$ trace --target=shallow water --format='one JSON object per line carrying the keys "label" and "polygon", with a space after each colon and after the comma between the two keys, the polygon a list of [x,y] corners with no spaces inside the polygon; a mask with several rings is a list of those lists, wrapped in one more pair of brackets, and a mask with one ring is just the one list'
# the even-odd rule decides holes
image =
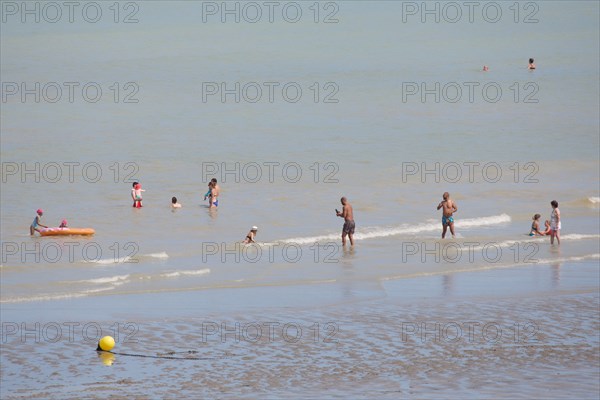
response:
{"label": "shallow water", "polygon": [[[179,341],[177,323],[167,318],[179,314],[187,331],[197,328],[193,313],[222,309],[231,321],[249,307],[249,319],[267,310],[281,321],[289,308],[310,307],[298,320],[308,322],[322,315],[314,310],[334,304],[355,304],[360,315],[350,326],[359,331],[393,313],[395,302],[425,297],[422,313],[434,312],[429,294],[462,292],[462,275],[486,277],[469,286],[488,302],[474,317],[502,307],[497,294],[565,292],[576,295],[543,312],[554,323],[580,302],[588,309],[598,299],[586,294],[598,289],[597,269],[600,250],[599,71],[598,2],[520,2],[518,17],[513,3],[500,3],[503,17],[491,24],[478,12],[469,23],[466,8],[457,23],[407,14],[413,2],[321,2],[316,24],[314,3],[300,3],[302,20],[290,24],[278,14],[274,22],[221,22],[220,15],[202,15],[213,2],[122,2],[117,24],[107,2],[98,24],[83,20],[36,23],[9,13],[1,25],[3,99],[1,111],[0,156],[2,160],[0,298],[3,322],[86,321],[90,314],[101,318],[163,326],[149,341]],[[247,364],[233,359],[229,371],[240,386],[210,377],[205,396],[251,397],[257,393],[274,396],[433,397],[448,386],[462,397],[502,396],[500,384],[439,372],[431,384],[423,380],[427,353],[446,354],[430,348],[415,356],[420,366],[401,379],[394,368],[377,370],[374,362],[395,341],[388,337],[372,342],[356,333],[357,348],[299,347],[281,363],[264,348],[254,355],[252,346],[240,351],[262,367],[248,375],[234,369]],[[3,396],[68,397],[67,377],[77,376],[80,390],[112,389],[91,378],[99,360],[91,353],[84,373],[67,360],[88,356],[88,346],[61,347],[49,343],[20,359],[21,344],[2,342],[2,357],[47,375],[16,380],[18,366],[1,367]],[[512,372],[506,357],[491,363],[505,386],[518,387],[514,395],[542,397],[560,372],[543,369],[559,353],[544,353],[531,374],[538,376],[530,386]],[[597,387],[584,382],[596,365],[579,356],[597,353],[597,337],[587,327],[573,354],[573,366],[558,393],[597,394]],[[54,227],[65,217],[72,227],[93,227],[97,233],[92,238],[30,238],[27,229],[38,208],[44,208],[43,223]],[[535,212],[549,220],[551,199],[559,201],[563,225],[561,247],[549,245],[549,239],[526,236]],[[341,220],[334,216],[341,196],[347,196],[355,210],[357,246],[352,250],[340,247]],[[440,213],[435,208],[447,190],[458,204],[455,240],[440,241]],[[122,386],[138,391],[155,369],[129,359],[118,372]],[[211,177],[217,177],[223,190],[218,211],[209,211],[202,198]],[[323,369],[289,370],[304,352],[311,355],[300,366],[343,360],[344,366],[328,375]],[[171,367],[155,364],[170,387],[199,378],[194,373],[170,376]],[[142,210],[131,208],[131,181],[139,180],[145,190]],[[65,350],[67,362],[57,370],[57,387],[45,383],[56,358]],[[258,246],[239,246],[251,225],[259,225]],[[448,315],[471,317],[470,311],[448,299]],[[88,82],[103,90],[97,103],[80,90]],[[224,82],[227,90],[240,83],[240,94],[208,94]],[[38,81],[40,98],[11,90],[34,87]],[[348,312],[346,305],[322,313],[340,318]],[[476,367],[490,354],[480,347],[474,357]],[[535,314],[539,304],[530,300],[522,315]],[[168,206],[173,195],[184,205],[175,212]],[[191,384],[177,395],[190,397],[198,388]],[[72,103],[65,82],[77,82]],[[527,71],[527,58],[536,58],[537,70]],[[371,304],[385,292],[395,300]],[[289,100],[298,86],[303,93],[296,103]],[[121,23],[133,10],[138,23]],[[62,87],[62,97],[53,103],[56,85]],[[450,11],[446,2],[428,5]],[[271,81],[275,88],[271,102],[267,92]],[[561,333],[553,344],[568,343]],[[253,103],[258,86],[264,95]],[[330,15],[337,23],[322,23]]]}
{"label": "shallow water", "polygon": [[[118,297],[106,298],[102,305],[84,299],[80,310],[71,302],[58,301],[44,311],[44,318],[26,304],[10,306],[4,313],[5,324],[13,324],[28,314],[32,319],[4,336],[2,398],[51,397],[133,395],[148,391],[163,397],[219,396],[228,398],[353,396],[359,398],[435,397],[494,398],[506,396],[507,384],[518,397],[571,398],[592,398],[598,389],[598,305],[597,287],[588,277],[598,278],[597,266],[586,262],[556,266],[543,266],[388,281],[379,286],[347,282],[325,285],[318,291],[315,286],[218,291],[201,293],[183,292],[161,299],[150,296],[138,296],[148,309],[126,304]],[[103,334],[115,336],[117,344],[112,353],[95,353],[95,339]],[[494,280],[497,291],[489,291],[489,282]],[[61,320],[67,309],[72,320]]]}

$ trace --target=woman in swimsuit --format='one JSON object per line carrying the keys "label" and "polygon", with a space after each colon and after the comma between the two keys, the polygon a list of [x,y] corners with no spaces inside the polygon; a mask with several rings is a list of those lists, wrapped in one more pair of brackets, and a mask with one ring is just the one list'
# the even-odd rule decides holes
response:
{"label": "woman in swimsuit", "polygon": [[535,214],[532,219],[533,219],[532,225],[531,226],[531,230],[529,234],[529,236],[533,236],[537,235],[542,236],[545,235],[539,231],[539,220],[541,216],[540,214]]}

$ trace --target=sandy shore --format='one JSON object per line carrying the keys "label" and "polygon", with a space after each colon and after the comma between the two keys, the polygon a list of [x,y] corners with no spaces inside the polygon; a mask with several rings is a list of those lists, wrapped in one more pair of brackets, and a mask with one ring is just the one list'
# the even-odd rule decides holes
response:
{"label": "sandy shore", "polygon": [[[215,398],[343,398],[596,398],[599,389],[600,321],[597,271],[592,264],[563,266],[557,282],[557,269],[546,266],[383,282],[379,287],[340,288],[330,284],[314,287],[322,296],[315,298],[309,290],[289,288],[290,298],[277,304],[269,288],[262,288],[262,297],[272,299],[269,308],[256,299],[235,311],[225,299],[240,301],[240,293],[212,293],[224,302],[197,308],[191,299],[199,293],[185,293],[174,301],[169,294],[156,295],[164,304],[160,317],[150,317],[141,309],[137,316],[114,313],[108,318],[83,318],[70,337],[62,320],[62,336],[56,340],[51,319],[43,319],[36,339],[33,319],[20,319],[28,322],[25,338],[20,325],[16,334],[6,334],[16,310],[3,314],[2,373],[2,398]],[[94,352],[95,323],[107,334],[118,334],[115,354]],[[522,283],[511,288],[505,284],[509,280]],[[81,331],[88,323],[86,338]],[[304,302],[298,292],[305,290]],[[591,284],[581,285],[582,278]]]}

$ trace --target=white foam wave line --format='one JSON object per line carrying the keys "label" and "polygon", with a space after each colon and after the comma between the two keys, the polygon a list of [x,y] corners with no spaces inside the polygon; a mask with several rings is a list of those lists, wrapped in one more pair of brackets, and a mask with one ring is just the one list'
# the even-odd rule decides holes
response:
{"label": "white foam wave line", "polygon": [[[353,237],[358,240],[369,239],[406,234],[412,234],[430,231],[440,230],[440,223],[425,223],[427,224],[412,225],[404,224],[398,227],[386,228],[365,228],[366,232],[358,232]],[[475,218],[460,220],[455,221],[455,225],[458,229],[465,228],[479,227],[493,225],[510,222],[512,218],[506,214],[503,214],[494,216]],[[280,243],[311,244],[317,242],[336,240],[340,237],[340,233],[310,237],[302,237],[286,239],[279,241]]]}
{"label": "white foam wave line", "polygon": [[83,291],[82,294],[90,294],[107,291],[114,290],[115,288],[115,286],[111,286],[109,287],[99,288],[95,289],[91,289]]}
{"label": "white foam wave line", "polygon": [[[107,287],[105,288],[93,289],[82,292],[74,293],[51,295],[45,295],[29,297],[19,297],[0,299],[0,303],[19,303],[24,302],[47,301],[78,298],[85,297],[100,292],[112,290],[115,288],[113,287]],[[324,280],[307,281],[298,283],[292,283],[286,282],[275,284],[267,284],[269,283],[254,285],[228,285],[206,286],[184,288],[176,291],[187,291],[209,289],[245,288],[248,287],[277,287],[300,284],[302,285],[323,284],[336,283],[337,279],[328,279]],[[155,292],[168,292],[172,290],[159,290]]]}
{"label": "white foam wave line", "polygon": [[116,288],[112,285],[111,287],[97,288],[75,293],[67,293],[52,295],[42,295],[27,297],[18,297],[2,299],[1,298],[0,303],[18,303],[29,302],[46,301],[61,300],[77,298],[85,297],[95,293],[103,292],[113,290]]}
{"label": "white foam wave line", "polygon": [[169,258],[169,256],[166,252],[162,251],[164,252],[145,254],[141,255],[141,257],[147,257],[163,259]]}
{"label": "white foam wave line", "polygon": [[208,274],[210,273],[210,269],[200,269],[202,270],[188,271],[176,271],[168,273],[164,273],[159,275],[161,277],[172,278],[182,276],[188,276],[203,275]]}
{"label": "white foam wave line", "polygon": [[84,261],[84,262],[103,265],[112,264],[117,264],[126,263],[133,259],[132,257],[128,256],[124,257],[118,258],[103,259],[90,261]]}
{"label": "white foam wave line", "polygon": [[128,279],[130,275],[126,274],[127,275],[121,275],[109,277],[91,279],[87,280],[72,281],[68,283],[91,283],[95,284],[114,283],[119,283],[120,281],[124,281]]}
{"label": "white foam wave line", "polygon": [[569,234],[561,236],[561,240],[576,240],[595,239],[600,239],[600,235],[598,234]]}
{"label": "white foam wave line", "polygon": [[[102,265],[128,263],[135,258],[130,256],[124,256],[126,257],[114,258],[104,259],[89,261],[83,261]],[[158,253],[153,253],[137,256],[140,257],[147,257],[152,258],[165,259],[170,258],[166,252],[160,252]]]}
{"label": "white foam wave line", "polygon": [[4,299],[0,300],[0,303],[12,303],[33,302],[40,301],[59,300],[77,298],[86,296],[86,294],[80,293],[73,293],[71,294],[49,295],[44,296],[44,295],[28,297],[17,297]]}
{"label": "white foam wave line", "polygon": [[525,262],[502,265],[490,263],[490,265],[471,268],[465,268],[454,270],[417,273],[380,278],[383,281],[417,278],[423,277],[443,275],[466,272],[477,272],[498,269],[504,269],[513,268],[521,266],[548,265],[573,261],[583,261],[589,259],[600,259],[600,254],[596,253],[582,256],[575,256],[563,258],[551,259],[542,259],[529,262]]}
{"label": "white foam wave line", "polygon": [[544,264],[542,265],[553,264],[562,262],[575,261],[583,261],[589,259],[600,259],[600,253],[595,253],[597,254],[593,254],[581,256],[573,256],[565,258],[551,259],[541,259],[536,261],[535,264]]}
{"label": "white foam wave line", "polygon": [[[549,236],[539,237],[531,237],[531,239],[521,240],[507,240],[500,242],[496,242],[490,241],[483,243],[470,247],[470,249],[475,250],[481,250],[487,247],[493,247],[508,248],[514,246],[515,244],[532,243],[540,243],[549,242],[550,238]],[[596,239],[600,239],[600,235],[596,234],[570,234],[561,236],[561,240],[568,240],[572,241],[579,240]],[[453,242],[449,242],[448,244],[444,244],[443,247],[449,247],[453,246]],[[468,241],[465,241],[464,244],[469,243]],[[462,248],[460,245],[459,247],[461,250]]]}
{"label": "white foam wave line", "polygon": [[588,201],[594,204],[599,204],[600,202],[600,197],[588,197]]}

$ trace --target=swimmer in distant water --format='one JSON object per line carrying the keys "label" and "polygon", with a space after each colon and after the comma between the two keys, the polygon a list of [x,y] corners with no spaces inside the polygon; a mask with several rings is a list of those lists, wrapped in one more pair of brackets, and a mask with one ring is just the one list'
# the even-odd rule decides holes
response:
{"label": "swimmer in distant water", "polygon": [[531,70],[535,70],[536,68],[535,64],[534,63],[534,59],[532,58],[530,58],[529,61],[528,69]]}
{"label": "swimmer in distant water", "polygon": [[177,198],[176,197],[172,197],[172,202],[171,207],[174,208],[181,208],[181,204],[177,202]]}
{"label": "swimmer in distant water", "polygon": [[30,235],[32,235],[33,236],[35,231],[40,232],[40,229],[38,229],[38,226],[45,227],[43,228],[47,228],[49,227],[42,224],[41,223],[41,218],[43,214],[43,210],[38,208],[37,213],[30,227]]}
{"label": "swimmer in distant water", "polygon": [[485,72],[489,71],[489,67],[485,65],[483,67],[483,71]]}
{"label": "swimmer in distant water", "polygon": [[67,220],[65,219],[63,219],[59,227],[60,228],[65,228],[69,227],[67,225]]}
{"label": "swimmer in distant water", "polygon": [[244,244],[255,243],[255,239],[257,232],[258,229],[257,226],[252,226],[251,230],[249,232],[243,242]]}
{"label": "swimmer in distant water", "polygon": [[529,236],[533,236],[537,235],[541,236],[545,235],[543,233],[539,231],[539,220],[541,216],[540,214],[535,214],[532,219],[533,219]]}
{"label": "swimmer in distant water", "polygon": [[457,207],[455,203],[451,200],[448,192],[443,193],[443,201],[437,206],[437,210],[443,208],[442,226],[443,225],[442,239],[444,239],[449,226],[453,238],[455,237],[453,213],[457,211]]}

